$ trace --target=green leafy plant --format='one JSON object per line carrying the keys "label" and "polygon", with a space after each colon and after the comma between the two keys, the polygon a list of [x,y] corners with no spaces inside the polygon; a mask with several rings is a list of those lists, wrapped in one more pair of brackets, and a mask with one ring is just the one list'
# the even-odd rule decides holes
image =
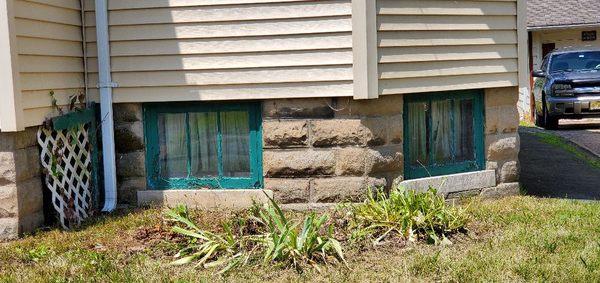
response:
{"label": "green leafy plant", "polygon": [[200,229],[190,218],[188,212],[187,207],[180,205],[165,212],[168,219],[184,226],[174,226],[172,229],[173,232],[190,238],[190,244],[178,252],[176,256],[178,259],[171,263],[173,265],[181,265],[196,262],[196,266],[200,266],[205,268],[216,267],[223,267],[219,273],[226,272],[234,267],[247,263],[251,253],[245,250],[245,244],[252,240],[251,238],[234,234],[229,223],[222,224],[225,232],[221,235]]}
{"label": "green leafy plant", "polygon": [[352,232],[351,238],[355,240],[370,239],[376,244],[392,236],[397,235],[409,241],[415,241],[422,238],[437,244],[450,243],[446,236],[464,229],[468,219],[466,213],[461,209],[447,204],[442,196],[438,195],[436,190],[431,188],[427,192],[421,193],[401,188],[392,190],[388,195],[379,189],[375,194],[370,193],[364,203],[350,208],[350,228]]}
{"label": "green leafy plant", "polygon": [[265,263],[272,262],[288,265],[300,270],[304,264],[308,264],[318,268],[318,263],[326,263],[333,260],[345,263],[342,247],[340,243],[333,237],[333,225],[326,225],[328,218],[327,214],[319,217],[314,213],[310,213],[304,220],[302,225],[302,229],[298,229],[299,223],[294,222],[287,218],[275,201],[271,200],[269,205],[263,208],[255,209],[255,218],[268,229],[261,237],[262,242],[266,249],[263,253],[263,260]]}
{"label": "green leafy plant", "polygon": [[345,262],[341,244],[332,237],[333,231],[333,226],[327,226],[328,216],[324,215],[318,218],[314,212],[305,217],[302,222],[295,222],[288,218],[272,198],[269,203],[263,206],[256,205],[243,217],[238,217],[222,224],[223,232],[214,232],[201,229],[191,220],[186,206],[178,206],[165,212],[167,219],[182,226],[173,226],[172,231],[189,239],[190,243],[178,252],[177,259],[171,264],[178,265],[194,263],[202,268],[221,267],[220,273],[227,272],[233,268],[251,264],[273,264],[283,267],[292,267],[299,271],[306,265],[313,266],[318,269],[318,263]]}

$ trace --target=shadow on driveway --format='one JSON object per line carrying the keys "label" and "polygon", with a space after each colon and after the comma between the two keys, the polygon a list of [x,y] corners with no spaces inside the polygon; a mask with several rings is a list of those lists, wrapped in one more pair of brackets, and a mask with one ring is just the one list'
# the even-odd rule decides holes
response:
{"label": "shadow on driveway", "polygon": [[521,143],[521,150],[519,156],[521,170],[520,181],[527,194],[540,197],[563,198],[595,200],[600,200],[600,169],[593,167],[584,161],[576,157],[571,153],[560,148],[543,142],[529,129],[520,129]]}

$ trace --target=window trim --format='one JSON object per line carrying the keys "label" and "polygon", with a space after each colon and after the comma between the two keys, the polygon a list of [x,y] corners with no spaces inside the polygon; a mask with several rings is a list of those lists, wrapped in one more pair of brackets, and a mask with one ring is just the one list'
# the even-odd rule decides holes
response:
{"label": "window trim", "polygon": [[[146,162],[145,160],[148,188],[155,190],[178,189],[198,189],[202,188],[221,189],[261,189],[264,185],[262,167],[262,114],[259,102],[213,103],[212,102],[175,102],[171,103],[143,103],[145,140],[146,146]],[[162,113],[188,113],[229,111],[232,110],[245,110],[249,113],[250,145],[249,153],[250,157],[250,177],[228,177],[220,176],[212,178],[177,178],[163,179],[158,176],[159,172],[158,158],[160,150],[159,146],[158,115]],[[221,133],[219,129],[217,140],[221,140]],[[219,144],[218,151],[220,156],[221,148]],[[189,135],[189,128],[186,133]]]}
{"label": "window trim", "polygon": [[[474,160],[438,165],[429,165],[424,168],[410,165],[409,138],[405,137],[403,142],[404,152],[404,177],[406,180],[438,176],[476,171],[485,169],[485,148],[484,133],[485,129],[484,118],[485,114],[484,99],[484,90],[462,90],[458,91],[431,93],[409,94],[405,95],[403,110],[403,127],[405,135],[409,135],[408,110],[409,103],[418,102],[430,102],[436,100],[442,100],[452,98],[473,99],[473,123],[474,129],[473,133],[474,151],[475,156]],[[428,154],[431,157],[431,148]]]}

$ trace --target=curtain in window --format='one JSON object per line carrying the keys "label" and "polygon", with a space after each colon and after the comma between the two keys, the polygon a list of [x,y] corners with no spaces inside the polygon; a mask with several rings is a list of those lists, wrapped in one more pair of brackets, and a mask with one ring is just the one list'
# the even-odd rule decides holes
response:
{"label": "curtain in window", "polygon": [[408,106],[409,140],[410,164],[418,166],[420,165],[425,166],[428,164],[428,156],[427,141],[428,137],[427,132],[427,110],[428,106],[426,102],[422,102],[418,103],[410,103]]}
{"label": "curtain in window", "polygon": [[186,116],[184,113],[167,113],[158,115],[159,141],[160,148],[159,157],[160,170],[159,175],[162,178],[183,178],[187,177],[187,158],[188,154],[187,149]]}
{"label": "curtain in window", "polygon": [[221,112],[222,153],[223,167],[223,175],[229,177],[250,177],[250,152],[249,154],[250,144],[249,138],[250,134],[249,123],[249,113],[245,111],[230,111],[226,112]]}
{"label": "curtain in window", "polygon": [[452,140],[452,130],[451,117],[453,109],[452,108],[452,100],[440,100],[438,101],[432,101],[431,106],[432,142],[432,159],[435,164],[442,164],[452,159],[451,144]]}
{"label": "curtain in window", "polygon": [[189,113],[191,158],[191,175],[198,178],[213,177],[218,176],[218,160],[217,137],[218,130],[217,123],[217,116],[216,112],[207,112],[203,113]]}
{"label": "curtain in window", "polygon": [[456,161],[465,161],[474,159],[474,136],[473,129],[474,131],[473,118],[473,100],[469,99],[467,100],[463,100],[455,102],[455,119],[454,117],[456,136],[455,143],[456,155],[455,157]]}

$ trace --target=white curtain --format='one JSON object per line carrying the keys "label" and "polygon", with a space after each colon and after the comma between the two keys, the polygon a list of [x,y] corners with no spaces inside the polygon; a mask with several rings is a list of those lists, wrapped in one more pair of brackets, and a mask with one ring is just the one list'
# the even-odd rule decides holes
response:
{"label": "white curtain", "polygon": [[452,127],[451,120],[452,110],[452,100],[440,100],[431,102],[432,140],[432,159],[434,164],[442,164],[452,159],[451,149],[452,133],[451,131]]}
{"label": "white curtain", "polygon": [[217,116],[216,112],[206,112],[204,113],[190,113],[189,116],[190,136],[191,148],[191,175],[198,178],[209,177],[214,177],[218,176],[217,134],[218,130],[217,123]]}
{"label": "white curtain", "polygon": [[158,120],[160,153],[159,157],[160,169],[159,174],[161,178],[183,178],[187,177],[187,154],[186,113],[166,113],[164,114],[159,114]]}
{"label": "white curtain", "polygon": [[231,111],[227,112],[221,112],[221,123],[222,145],[223,175],[229,177],[250,177],[250,153],[249,155],[250,146],[249,135],[250,137],[249,120],[249,114],[245,111]]}
{"label": "white curtain", "polygon": [[428,104],[425,102],[420,102],[418,103],[409,103],[408,108],[409,140],[410,164],[418,166],[421,165],[425,166],[428,164],[427,139],[428,138],[427,131],[427,110]]}

